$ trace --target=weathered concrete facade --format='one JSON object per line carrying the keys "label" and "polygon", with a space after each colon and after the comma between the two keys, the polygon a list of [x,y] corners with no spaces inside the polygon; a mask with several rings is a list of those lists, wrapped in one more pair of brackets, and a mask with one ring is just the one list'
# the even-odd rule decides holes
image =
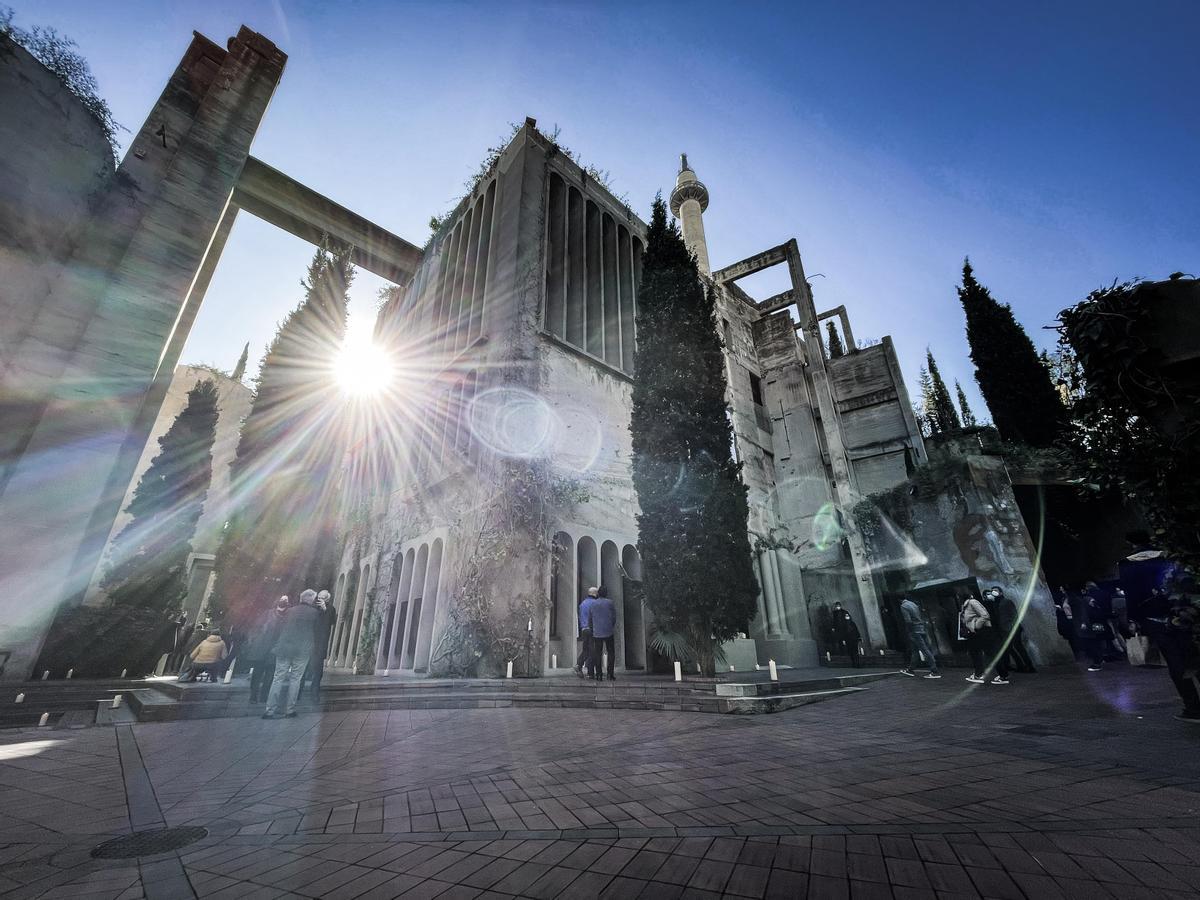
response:
{"label": "weathered concrete facade", "polygon": [[[460,605],[491,502],[503,491],[502,461],[543,466],[549,483],[579,488],[574,501],[549,503],[534,533],[487,578],[493,621],[533,625],[536,669],[567,668],[576,661],[577,603],[588,586],[604,583],[618,605],[617,667],[645,668],[651,617],[642,600],[629,431],[637,287],[646,226],[527,122],[428,247],[417,276],[382,312],[377,332],[401,357],[416,350],[432,372],[421,408],[392,410],[390,418],[408,421],[393,484],[368,488],[370,526],[349,536],[336,593],[340,624],[331,644],[331,665],[437,673],[452,610]],[[750,498],[756,574],[762,587],[757,618],[746,626],[763,658],[801,665],[817,662],[805,590],[813,583],[866,613],[872,639],[883,639],[869,571],[857,568],[837,518],[863,491],[899,483],[925,455],[890,341],[828,361],[794,242],[769,252],[766,264],[787,264],[803,289],[759,304],[733,283],[759,263],[714,274],[727,360],[730,412]],[[685,161],[671,206],[681,214],[684,238],[709,273],[701,214],[709,195]],[[801,308],[801,326],[785,310],[791,304]]]}

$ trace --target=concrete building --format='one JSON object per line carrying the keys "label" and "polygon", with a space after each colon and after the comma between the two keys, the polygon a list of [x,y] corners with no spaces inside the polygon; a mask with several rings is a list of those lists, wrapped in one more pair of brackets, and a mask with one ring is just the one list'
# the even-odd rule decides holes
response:
{"label": "concrete building", "polygon": [[203,366],[178,365],[121,504],[121,512],[113,523],[102,557],[84,597],[84,604],[102,605],[108,600],[100,585],[106,565],[110,562],[113,542],[131,519],[126,510],[142,477],[160,450],[158,442],[186,406],[188,392],[203,380],[213,380],[218,390],[218,417],[212,453],[212,475],[199,520],[191,538],[192,552],[188,561],[188,596],[184,608],[193,622],[200,618],[211,590],[213,564],[225,523],[228,519],[232,503],[230,465],[235,457],[242,423],[249,411],[253,396],[252,391],[241,380]]}
{"label": "concrete building", "polygon": [[[349,536],[335,592],[340,622],[331,644],[331,665],[417,673],[455,670],[446,635],[459,630],[456,614],[481,578],[473,570],[493,507],[510,489],[505,461],[542,473],[548,496],[564,483],[577,487],[574,500],[543,499],[543,517],[520,523],[530,530],[484,580],[492,631],[532,630],[536,669],[567,668],[575,663],[578,603],[587,586],[605,583],[617,604],[616,665],[634,670],[648,667],[651,617],[641,598],[629,427],[637,294],[646,225],[527,121],[430,243],[416,275],[382,311],[377,331],[401,361],[416,353],[428,377],[419,406],[404,398],[383,416],[399,426],[389,483],[362,485],[370,526]],[[899,484],[925,456],[891,340],[857,350],[845,308],[817,313],[794,240],[712,273],[702,220],[710,194],[684,159],[670,203],[704,275],[716,283],[737,455],[750,491],[750,527],[760,592],[757,617],[746,626],[756,648],[729,648],[745,664],[770,658],[800,666],[817,663],[808,600],[836,598],[855,611],[872,642],[884,639],[873,579],[855,535],[839,518],[862,494]],[[793,288],[759,303],[737,286],[738,279],[772,265],[787,265]],[[836,318],[850,352],[831,360],[819,330],[827,318]]]}

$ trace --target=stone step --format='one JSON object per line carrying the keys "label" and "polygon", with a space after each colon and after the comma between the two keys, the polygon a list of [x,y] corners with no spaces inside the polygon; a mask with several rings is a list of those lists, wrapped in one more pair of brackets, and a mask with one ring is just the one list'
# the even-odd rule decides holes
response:
{"label": "stone step", "polygon": [[888,671],[866,672],[860,674],[832,676],[827,678],[808,678],[799,681],[759,682],[744,683],[732,682],[716,685],[716,696],[721,697],[760,697],[790,695],[828,691],[860,687],[870,682],[892,677],[898,674],[898,670],[893,669]]}
{"label": "stone step", "polygon": [[864,687],[852,686],[832,689],[791,693],[781,693],[764,696],[736,697],[723,697],[719,698],[720,712],[738,714],[769,714],[865,691]]}

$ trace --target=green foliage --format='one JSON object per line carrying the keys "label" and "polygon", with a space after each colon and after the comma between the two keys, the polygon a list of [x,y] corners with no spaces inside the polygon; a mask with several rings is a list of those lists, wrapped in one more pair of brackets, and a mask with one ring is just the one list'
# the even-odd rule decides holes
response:
{"label": "green foliage", "polygon": [[88,62],[77,50],[76,41],[59,34],[55,29],[35,26],[27,31],[12,25],[13,13],[12,8],[0,6],[0,37],[7,38],[27,51],[53,74],[73,96],[77,98],[89,114],[96,120],[116,157],[118,150],[117,133],[125,129],[116,122],[108,105],[100,96],[98,84]]}
{"label": "green foliage", "polygon": [[638,520],[646,599],[663,630],[686,634],[700,655],[707,674],[714,672],[716,647],[743,631],[755,614],[757,590],[752,568],[747,527],[747,492],[730,452],[732,435],[725,404],[725,366],[715,318],[713,290],[706,291],[675,222],[668,224],[665,204],[659,196],[654,202],[639,292],[632,417],[633,479],[641,510]]}
{"label": "green foliage", "polygon": [[830,357],[836,359],[845,355],[845,349],[840,336],[832,320],[827,321],[828,341],[828,349]]}
{"label": "green foliage", "polygon": [[242,378],[244,377],[248,361],[249,343],[247,342],[244,346],[243,350],[237,362],[234,370],[230,377],[233,381],[241,382]]}
{"label": "green foliage", "polygon": [[1140,506],[1151,524],[1157,544],[1194,571],[1200,564],[1200,479],[1196,475],[1200,460],[1200,392],[1194,372],[1185,365],[1163,366],[1161,344],[1175,336],[1164,334],[1158,318],[1185,298],[1162,293],[1158,284],[1123,283],[1092,292],[1084,301],[1059,313],[1061,344],[1076,356],[1087,386],[1072,408],[1076,426],[1073,445],[1077,464],[1101,490],[1113,491]]}
{"label": "green foliage", "polygon": [[282,324],[260,366],[253,404],[243,425],[232,470],[234,506],[216,561],[217,578],[211,607],[214,617],[231,616],[234,625],[247,626],[281,593],[295,594],[306,587],[331,588],[336,560],[336,527],[341,511],[335,476],[345,451],[345,434],[331,368],[345,334],[347,293],[354,274],[349,247],[319,246],[302,283],[304,299]]}
{"label": "green foliage", "polygon": [[927,368],[922,369],[921,391],[925,416],[932,434],[958,432],[962,427],[949,392],[941,376],[931,350],[927,349]]}
{"label": "green foliage", "polygon": [[961,420],[963,428],[976,428],[978,424],[964,391],[956,379],[955,386],[958,403],[959,408],[961,412]]}
{"label": "green foliage", "polygon": [[977,282],[968,259],[963,266],[963,284],[957,291],[966,316],[966,328],[971,358],[976,368],[976,380],[997,429],[1006,440],[1042,447],[1051,446],[1064,435],[1067,421],[1066,410],[1059,395],[1027,334],[1015,318],[1010,307],[993,299],[987,288]]}
{"label": "green foliage", "polygon": [[199,519],[212,474],[212,451],[218,415],[218,392],[213,380],[202,380],[188,393],[188,402],[159,442],[160,451],[142,476],[126,511],[132,518],[114,542],[109,566],[101,584],[113,606],[156,610],[161,614],[179,609],[187,595],[186,565],[191,549],[191,538]]}

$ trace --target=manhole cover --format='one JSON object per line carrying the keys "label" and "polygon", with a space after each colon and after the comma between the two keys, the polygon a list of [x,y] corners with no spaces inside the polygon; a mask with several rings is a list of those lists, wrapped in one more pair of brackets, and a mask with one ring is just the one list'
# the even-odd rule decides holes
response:
{"label": "manhole cover", "polygon": [[179,827],[142,831],[108,841],[94,848],[91,852],[91,857],[111,859],[128,859],[174,851],[191,844],[205,837],[208,832],[204,827],[186,827]]}

